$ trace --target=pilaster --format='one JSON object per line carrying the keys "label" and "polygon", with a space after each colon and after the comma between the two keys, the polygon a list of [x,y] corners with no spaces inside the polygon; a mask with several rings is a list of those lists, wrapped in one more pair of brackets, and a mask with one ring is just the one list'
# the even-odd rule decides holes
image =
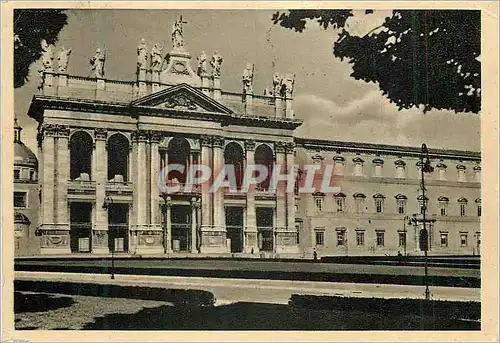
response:
{"label": "pilaster", "polygon": [[151,162],[150,175],[150,198],[151,224],[155,225],[160,224],[159,207],[160,209],[160,193],[158,181],[158,175],[161,171],[160,167],[159,152],[158,147],[160,139],[160,134],[157,132],[152,132],[150,139],[151,146],[150,155]]}
{"label": "pilaster", "polygon": [[[202,229],[209,229],[212,225],[211,214],[212,210],[212,206],[210,188],[210,182],[203,182],[201,186],[201,223]],[[212,140],[210,136],[203,136],[200,138],[201,148],[201,161],[202,165],[212,167],[211,158],[211,152]]]}
{"label": "pilaster", "polygon": [[[255,204],[255,187],[251,186],[248,190],[246,198],[245,219],[244,246],[244,253],[250,253],[253,251],[255,253],[259,252],[257,237],[256,215]],[[255,154],[255,141],[251,140],[245,140],[246,162],[246,166],[253,165],[255,162],[254,156]]]}
{"label": "pilaster", "polygon": [[94,145],[92,178],[95,182],[96,187],[95,220],[93,227],[92,238],[93,242],[92,247],[92,252],[98,254],[104,254],[109,253],[108,242],[108,211],[103,207],[106,196],[107,168],[107,146],[106,148],[107,130],[100,128],[96,128],[94,131],[95,143]]}

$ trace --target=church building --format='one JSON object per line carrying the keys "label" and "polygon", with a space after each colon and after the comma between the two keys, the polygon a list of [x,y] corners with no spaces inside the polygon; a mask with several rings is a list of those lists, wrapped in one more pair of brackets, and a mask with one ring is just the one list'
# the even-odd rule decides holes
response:
{"label": "church building", "polygon": [[[203,51],[197,58],[197,67],[193,70],[191,63],[192,56],[185,47],[181,20],[174,23],[171,50],[165,55],[157,44],[149,51],[145,41],[141,41],[137,49],[137,79],[130,81],[106,79],[105,55],[98,49],[91,60],[92,78],[67,74],[68,50],[58,52],[58,66],[54,69],[52,48],[45,46],[39,91],[32,99],[28,115],[38,121],[38,176],[30,177],[29,183],[38,181],[40,206],[38,218],[30,222],[38,224],[39,254],[61,255],[79,253],[99,255],[113,253],[167,256],[197,254],[272,257],[304,257],[334,255],[370,255],[421,254],[418,244],[421,221],[420,209],[425,202],[429,212],[430,254],[480,254],[480,153],[430,149],[429,155],[436,172],[428,177],[426,197],[420,195],[420,148],[345,142],[316,140],[296,136],[295,131],[302,123],[293,112],[294,75],[275,75],[263,93],[253,90],[254,64],[245,66],[242,76],[242,90],[238,93],[224,91],[220,82],[226,61],[216,50],[209,59]],[[189,185],[189,166],[208,166],[215,174],[230,165],[234,171],[236,188],[241,190],[247,166],[260,165],[270,170],[277,164],[286,171],[308,164],[333,165],[334,182],[341,190],[335,193],[301,193],[297,184],[292,192],[272,191],[270,176],[260,181],[251,192],[232,192],[223,186],[211,192],[211,182]],[[179,185],[177,192],[167,191],[164,186]],[[184,166],[183,170],[169,170],[170,165]],[[35,156],[29,166],[36,173]]]}

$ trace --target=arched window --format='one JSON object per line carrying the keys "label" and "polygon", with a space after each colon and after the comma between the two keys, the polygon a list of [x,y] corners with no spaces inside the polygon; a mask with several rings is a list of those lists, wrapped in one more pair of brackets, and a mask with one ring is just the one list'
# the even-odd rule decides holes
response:
{"label": "arched window", "polygon": [[92,177],[91,172],[92,166],[93,144],[93,139],[86,131],[78,131],[71,136],[70,143],[70,180],[90,181]]}
{"label": "arched window", "polygon": [[366,196],[362,193],[354,193],[353,195],[355,203],[355,211],[358,213],[363,213],[365,208],[364,203]]}
{"label": "arched window", "polygon": [[436,168],[438,175],[438,180],[443,181],[447,180],[446,179],[446,171],[447,167],[446,164],[442,163],[438,163],[436,166]]}
{"label": "arched window", "polygon": [[476,182],[481,182],[481,173],[482,169],[480,165],[477,165],[473,167],[474,173],[474,178]]}
{"label": "arched window", "polygon": [[462,197],[458,199],[458,201],[460,209],[460,216],[466,216],[466,212],[468,200],[466,198]]}
{"label": "arched window", "polygon": [[364,160],[358,156],[357,155],[354,159],[353,157],[354,169],[354,176],[363,176],[363,166]]}
{"label": "arched window", "polygon": [[[229,177],[228,180],[232,188],[239,189],[240,191],[244,175],[244,154],[243,150],[240,145],[234,142],[230,142],[225,148],[224,153],[224,157],[225,165],[232,165],[234,168],[234,178],[236,183],[234,186],[232,183],[232,177]],[[231,173],[228,169],[226,172]]]}
{"label": "arched window", "polygon": [[456,167],[458,174],[458,181],[461,182],[465,182],[466,180],[466,166],[462,164],[458,164]]}
{"label": "arched window", "polygon": [[383,213],[384,207],[384,202],[385,196],[379,193],[378,193],[373,196],[374,200],[376,213]]}
{"label": "arched window", "polygon": [[257,185],[257,189],[262,190],[268,190],[269,188],[271,177],[272,177],[274,160],[273,152],[269,146],[265,144],[260,144],[255,151],[254,157],[256,165],[262,165],[266,167],[268,171],[268,174],[265,180],[261,182]]}
{"label": "arched window", "polygon": [[128,182],[129,151],[129,141],[124,135],[120,134],[114,134],[109,137],[107,144],[108,166],[108,181],[113,182]]}
{"label": "arched window", "polygon": [[375,177],[379,177],[383,176],[383,172],[382,170],[384,163],[384,162],[382,159],[378,158],[375,159],[374,158],[372,162],[374,166],[374,175]]}
{"label": "arched window", "polygon": [[405,178],[406,174],[406,170],[405,172],[406,166],[406,162],[400,159],[399,159],[394,162],[394,163],[396,170],[396,178]]}
{"label": "arched window", "polygon": [[399,194],[395,196],[397,204],[397,210],[399,214],[405,214],[406,212],[406,208],[407,198],[406,196],[402,194]]}
{"label": "arched window", "polygon": [[185,138],[177,137],[171,140],[168,145],[168,165],[176,164],[184,166],[183,172],[176,170],[172,170],[168,172],[167,180],[176,183],[185,184],[191,151],[189,143]]}

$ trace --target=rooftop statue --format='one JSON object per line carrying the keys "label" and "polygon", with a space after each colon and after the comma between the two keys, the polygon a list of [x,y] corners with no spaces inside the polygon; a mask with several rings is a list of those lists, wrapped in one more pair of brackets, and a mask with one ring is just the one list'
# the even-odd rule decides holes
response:
{"label": "rooftop statue", "polygon": [[53,60],[53,53],[51,45],[48,44],[44,38],[41,42],[42,54],[41,58],[42,62],[42,68],[44,72],[53,72],[52,62]]}
{"label": "rooftop statue", "polygon": [[161,67],[162,63],[162,53],[163,47],[161,47],[158,43],[153,46],[153,47],[151,51],[151,69],[154,71],[159,71]]}
{"label": "rooftop statue", "polygon": [[148,53],[146,42],[144,38],[141,41],[141,42],[137,48],[137,56],[138,54],[137,61],[137,68],[140,69],[147,69],[147,65]]}
{"label": "rooftop statue", "polygon": [[58,72],[64,75],[67,71],[68,64],[69,60],[69,57],[72,51],[72,49],[65,49],[63,45],[58,55],[57,62],[58,60]]}
{"label": "rooftop statue", "polygon": [[90,59],[90,63],[94,72],[94,76],[98,78],[104,78],[104,66],[106,57],[104,52],[103,54],[100,49],[99,47],[96,51],[95,55]]}
{"label": "rooftop statue", "polygon": [[242,78],[243,85],[243,89],[245,93],[253,93],[253,86],[254,68],[254,64],[250,63],[248,63],[243,73]]}
{"label": "rooftop statue", "polygon": [[275,72],[273,76],[273,95],[278,96],[281,94],[281,89],[282,77],[279,73]]}
{"label": "rooftop statue", "polygon": [[180,48],[184,46],[183,35],[183,29],[182,24],[188,22],[183,21],[182,16],[180,16],[180,19],[175,21],[172,27],[172,40],[173,48]]}
{"label": "rooftop statue", "polygon": [[221,55],[220,55],[218,51],[217,51],[213,54],[210,64],[211,62],[212,70],[212,75],[216,77],[220,77],[220,70],[223,59]]}
{"label": "rooftop statue", "polygon": [[200,55],[200,56],[197,57],[198,63],[197,75],[202,76],[206,75],[207,73],[207,56],[203,50]]}
{"label": "rooftop statue", "polygon": [[281,84],[282,84],[281,88],[282,96],[291,97],[293,93],[295,80],[295,75],[293,74],[288,74],[282,79]]}

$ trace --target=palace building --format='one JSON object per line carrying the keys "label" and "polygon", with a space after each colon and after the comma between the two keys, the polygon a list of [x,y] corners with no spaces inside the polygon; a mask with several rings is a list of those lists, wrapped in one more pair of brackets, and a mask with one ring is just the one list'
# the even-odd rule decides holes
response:
{"label": "palace building", "polygon": [[[45,47],[39,92],[33,97],[28,115],[38,121],[38,176],[36,176],[36,159],[33,154],[18,152],[30,156],[29,173],[34,170],[26,184],[37,186],[36,193],[30,192],[27,199],[40,201],[38,216],[29,214],[30,237],[39,247],[35,253],[64,255],[73,253],[106,254],[112,252],[143,255],[188,254],[232,254],[236,256],[287,257],[311,257],[315,252],[320,255],[394,255],[398,253],[419,254],[418,235],[422,223],[419,212],[423,201],[427,204],[431,254],[480,254],[480,153],[429,149],[429,153],[436,172],[426,176],[426,198],[420,197],[420,148],[315,140],[296,137],[295,130],[303,123],[294,116],[293,99],[294,76],[275,74],[263,96],[253,90],[253,64],[247,65],[243,72],[241,93],[226,92],[221,87],[222,57],[216,51],[208,62],[205,53],[200,54],[196,71],[191,66],[192,55],[184,48],[182,20],[174,25],[171,51],[164,56],[157,44],[149,52],[143,39],[138,48],[137,79],[132,81],[110,80],[105,77],[105,56],[99,49],[91,60],[94,77],[67,75],[68,51],[63,49],[59,52],[57,69],[53,67],[51,47]],[[246,166],[258,164],[271,169],[275,163],[290,171],[297,164],[333,164],[335,183],[342,190],[333,194],[311,193],[271,191],[269,177],[258,183],[254,191],[233,193],[222,187],[211,193],[209,182],[182,188],[177,192],[165,192],[161,183],[187,185],[188,173],[174,170],[161,174],[171,164],[184,166],[203,165],[219,172],[226,164],[234,167],[239,190]],[[36,236],[32,234],[33,223],[37,223]],[[21,199],[16,187],[15,202]]]}

